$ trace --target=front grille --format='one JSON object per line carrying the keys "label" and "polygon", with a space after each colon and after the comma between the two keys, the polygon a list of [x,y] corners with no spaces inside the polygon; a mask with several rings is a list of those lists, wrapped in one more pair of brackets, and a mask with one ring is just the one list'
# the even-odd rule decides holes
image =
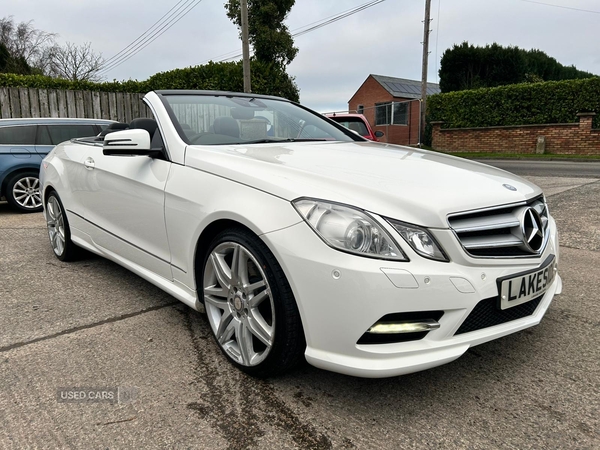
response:
{"label": "front grille", "polygon": [[503,310],[499,309],[498,304],[498,297],[493,297],[482,300],[478,303],[456,332],[455,335],[463,334],[520,319],[532,315],[537,308],[543,297],[543,295],[528,302]]}
{"label": "front grille", "polygon": [[[472,256],[487,258],[533,257],[538,256],[543,250],[548,240],[548,211],[542,195],[529,201],[462,213],[453,214],[448,217],[449,226],[453,230],[466,252]],[[533,236],[530,224],[536,221],[540,220],[541,236]]]}

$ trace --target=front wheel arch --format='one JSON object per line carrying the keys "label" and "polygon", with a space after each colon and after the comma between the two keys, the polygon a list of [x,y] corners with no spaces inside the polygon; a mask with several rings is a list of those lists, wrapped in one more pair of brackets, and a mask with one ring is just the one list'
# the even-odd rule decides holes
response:
{"label": "front wheel arch", "polygon": [[[238,221],[231,219],[218,219],[206,226],[199,236],[194,250],[193,265],[194,280],[196,289],[197,291],[199,286],[198,282],[202,276],[202,265],[209,249],[209,247],[214,238],[222,231],[230,229],[237,229],[249,232],[260,239],[260,237],[249,227]],[[263,242],[271,253],[275,254],[264,241]],[[199,301],[204,304],[203,299],[199,295]],[[287,277],[287,275],[282,267],[285,276]]]}
{"label": "front wheel arch", "polygon": [[45,205],[49,194],[53,193],[51,192],[56,192],[56,190],[51,186],[47,186],[45,190],[42,193],[42,203]]}
{"label": "front wheel arch", "polygon": [[[246,230],[252,232],[249,228],[236,221],[228,219],[220,219],[209,224],[201,233],[196,244],[194,259],[194,277],[197,291],[200,285],[199,282],[201,280],[203,267],[202,265],[209,249],[209,246],[217,234],[227,229],[234,228],[241,228]],[[203,300],[199,294],[199,300],[202,304]]]}

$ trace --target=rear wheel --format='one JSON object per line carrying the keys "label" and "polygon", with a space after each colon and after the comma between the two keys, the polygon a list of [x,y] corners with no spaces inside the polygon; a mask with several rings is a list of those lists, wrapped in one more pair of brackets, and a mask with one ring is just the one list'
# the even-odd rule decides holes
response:
{"label": "rear wheel", "polygon": [[40,191],[39,173],[31,171],[19,173],[10,178],[8,182],[5,195],[6,199],[10,206],[19,211],[28,213],[33,212],[42,212],[42,201]]}
{"label": "rear wheel", "polygon": [[262,241],[249,231],[242,229],[230,229],[216,236],[210,246],[204,261],[202,278],[204,302],[210,326],[216,341],[225,355],[235,366],[252,375],[260,377],[274,376],[290,369],[302,359],[305,348],[305,342],[298,310],[290,287],[281,268],[273,255]]}
{"label": "rear wheel", "polygon": [[62,261],[66,262],[76,260],[79,255],[80,250],[71,240],[71,236],[69,224],[61,201],[55,192],[50,192],[46,201],[46,211],[47,227],[51,246],[57,258]]}

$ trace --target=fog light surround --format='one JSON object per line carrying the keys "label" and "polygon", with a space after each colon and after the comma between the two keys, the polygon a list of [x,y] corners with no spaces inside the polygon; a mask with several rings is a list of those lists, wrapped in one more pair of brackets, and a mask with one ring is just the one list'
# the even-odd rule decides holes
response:
{"label": "fog light surround", "polygon": [[379,322],[372,326],[368,331],[369,333],[380,334],[416,333],[430,331],[440,328],[440,324],[435,320],[432,319],[428,320],[419,320],[396,323],[388,322]]}
{"label": "fog light surround", "polygon": [[444,314],[444,311],[439,310],[437,311],[420,311],[388,314],[382,317],[373,324],[360,338],[357,342],[357,345],[391,344],[421,340],[430,332],[440,328],[439,321]]}

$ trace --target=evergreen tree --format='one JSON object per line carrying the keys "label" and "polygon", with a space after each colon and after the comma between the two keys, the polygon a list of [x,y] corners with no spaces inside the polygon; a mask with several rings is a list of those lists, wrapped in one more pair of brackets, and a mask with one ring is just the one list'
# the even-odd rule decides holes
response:
{"label": "evergreen tree", "polygon": [[527,82],[554,81],[595,77],[590,73],[578,70],[573,66],[564,66],[556,60],[540,50],[524,50],[514,46],[504,47],[495,43],[484,47],[478,47],[471,45],[466,41],[445,51],[442,57],[439,73],[440,81],[440,89],[444,92],[499,86]]}
{"label": "evergreen tree", "polygon": [[6,45],[0,42],[0,73],[11,73],[23,75],[28,75],[35,74],[36,71],[31,68],[25,59],[25,58],[17,56],[18,57],[13,56],[7,48]]}
{"label": "evergreen tree", "polygon": [[[258,61],[265,63],[273,63],[283,69],[290,64],[297,54],[298,50],[293,44],[293,39],[284,21],[296,0],[248,0],[248,24],[249,38],[254,50],[254,58]],[[228,0],[225,6],[229,18],[241,29],[241,11],[240,0]]]}

